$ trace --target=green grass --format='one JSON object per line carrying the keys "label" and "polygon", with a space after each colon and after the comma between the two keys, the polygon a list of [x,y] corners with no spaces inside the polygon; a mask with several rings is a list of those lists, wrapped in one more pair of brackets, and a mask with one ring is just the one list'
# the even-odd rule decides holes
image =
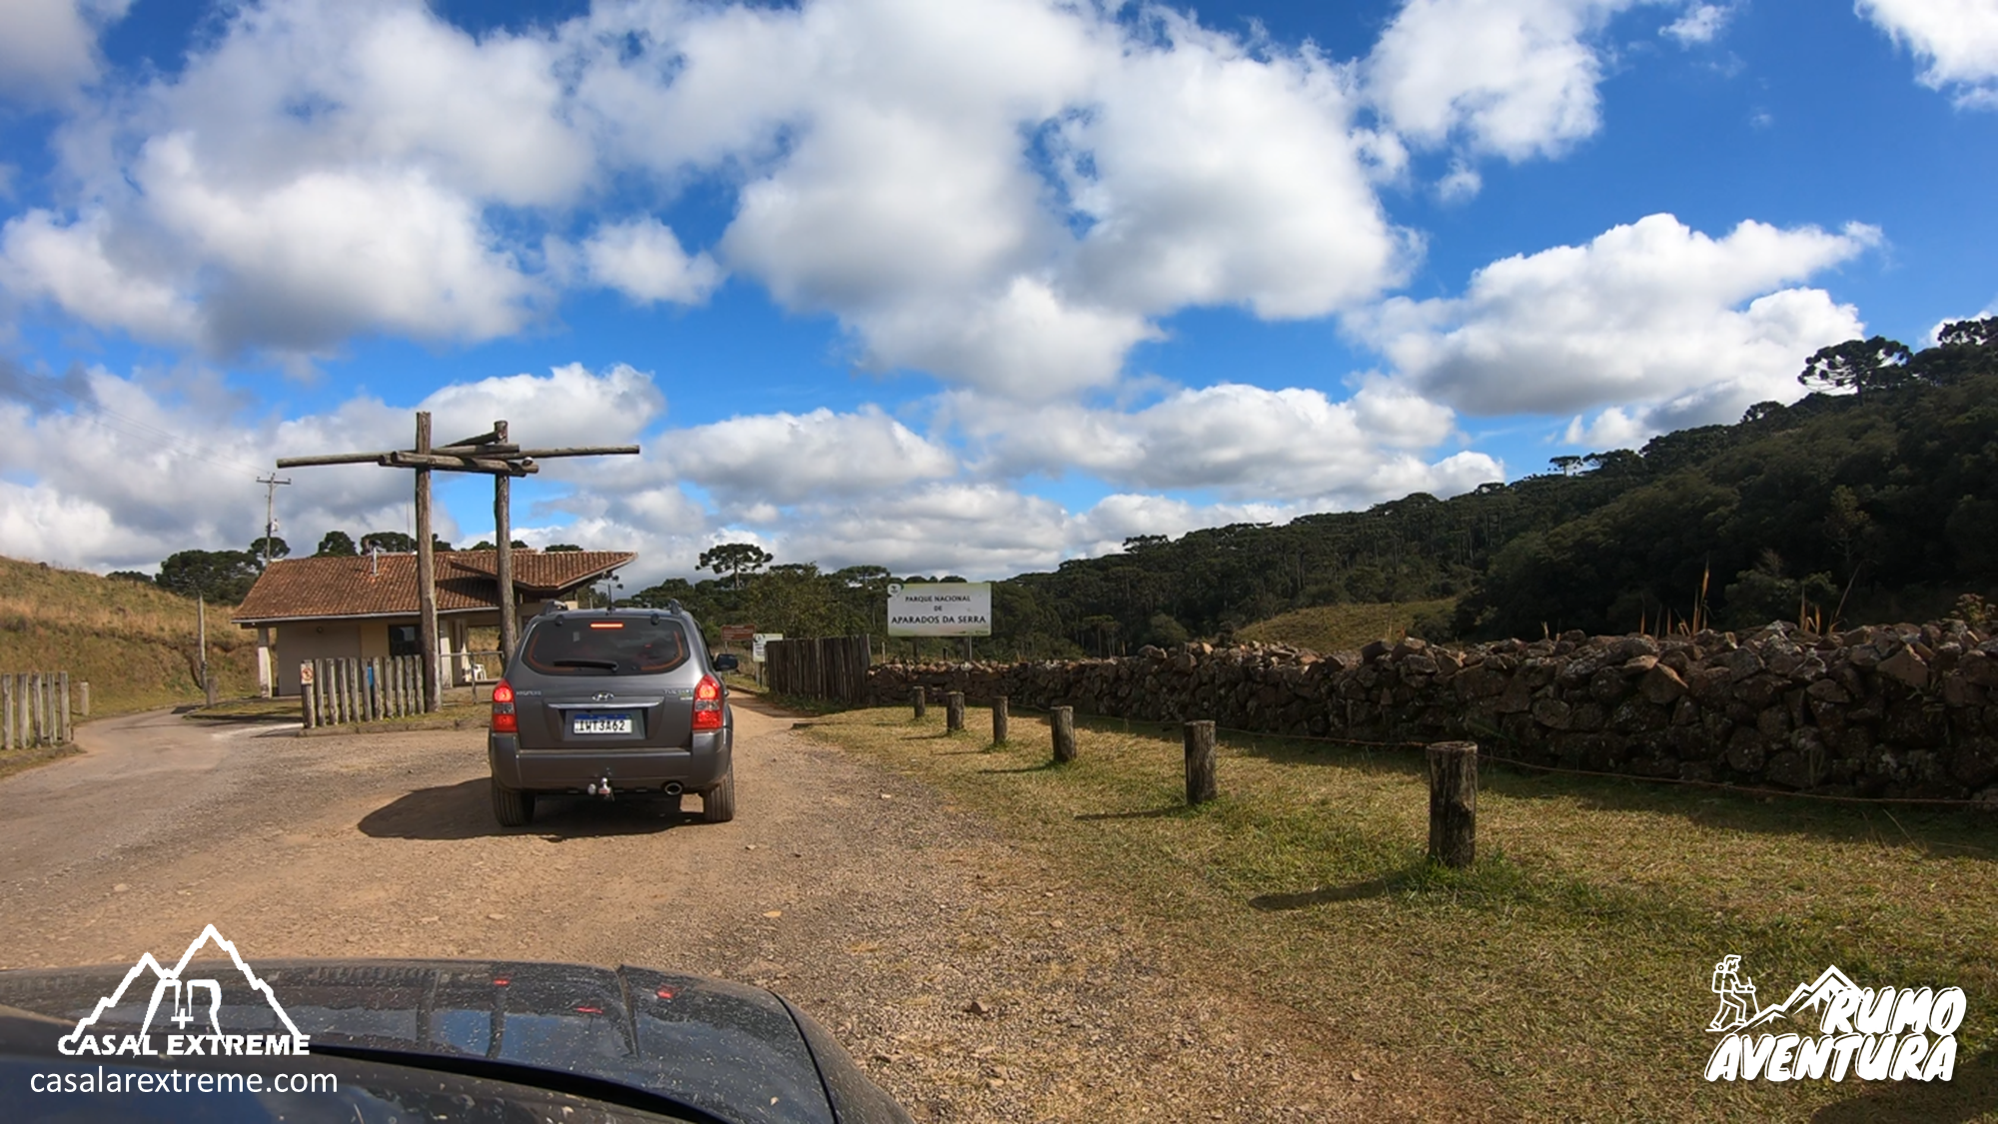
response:
{"label": "green grass", "polygon": [[[148,585],[0,557],[0,672],[68,671],[72,682],[91,683],[92,718],[196,701],[204,698],[193,671],[197,632],[197,603]],[[255,693],[254,636],[228,622],[231,606],[207,606],[208,661],[224,697]]]}
{"label": "green grass", "polygon": [[[1486,772],[1479,797],[1479,865],[1465,873],[1426,864],[1427,790],[1419,754],[1365,753],[1294,740],[1223,736],[1220,800],[1186,809],[1178,731],[1115,720],[1082,723],[1079,761],[1048,770],[1045,720],[1016,714],[1011,743],[983,754],[941,753],[985,744],[981,715],[955,740],[941,739],[941,712],[918,724],[898,708],[846,712],[815,720],[808,732],[922,777],[996,820],[1022,848],[1041,850],[1185,945],[1230,964],[1271,1000],[1309,1013],[1419,1064],[1425,1057],[1458,1060],[1493,1088],[1508,1117],[1646,1119],[1957,1118],[1991,1115],[1998,1106],[1998,964],[1998,821],[1977,815],[1763,800],[1641,783]],[[1862,985],[1961,985],[1969,997],[1954,1083],[1706,1083],[1701,1076],[1715,1001],[1707,986],[1714,961],[1737,952],[1770,1003],[1834,963]]]}
{"label": "green grass", "polygon": [[1414,618],[1425,614],[1448,613],[1454,608],[1455,598],[1403,603],[1348,603],[1310,607],[1281,614],[1236,630],[1238,640],[1285,644],[1323,653],[1357,650],[1373,640],[1397,640],[1404,636]]}

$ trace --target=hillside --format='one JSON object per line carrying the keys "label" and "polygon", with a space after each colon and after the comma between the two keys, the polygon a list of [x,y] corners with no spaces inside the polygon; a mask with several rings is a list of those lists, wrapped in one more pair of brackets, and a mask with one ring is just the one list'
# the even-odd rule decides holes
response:
{"label": "hillside", "polygon": [[[145,584],[0,557],[0,672],[67,671],[73,680],[92,683],[92,717],[198,701],[202,696],[193,673],[198,611],[194,602]],[[254,638],[227,621],[231,606],[209,606],[207,612],[209,661],[224,698],[256,693]]]}
{"label": "hillside", "polygon": [[1347,603],[1298,609],[1242,627],[1233,634],[1236,639],[1255,642],[1283,644],[1323,653],[1357,650],[1376,639],[1393,641],[1411,633],[1419,635],[1432,630],[1434,623],[1449,622],[1455,607],[1454,599],[1437,599],[1408,603]]}

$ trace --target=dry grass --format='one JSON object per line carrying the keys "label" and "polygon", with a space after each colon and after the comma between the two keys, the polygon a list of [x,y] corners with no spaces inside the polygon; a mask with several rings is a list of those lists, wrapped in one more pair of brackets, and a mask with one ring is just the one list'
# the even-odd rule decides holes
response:
{"label": "dry grass", "polygon": [[[1480,865],[1464,875],[1426,865],[1426,788],[1419,759],[1404,752],[1369,754],[1291,740],[1223,738],[1220,800],[1195,811],[1183,807],[1182,756],[1176,730],[1111,720],[1084,724],[1079,762],[1049,769],[1045,722],[1016,714],[1011,744],[982,753],[984,714],[970,716],[971,733],[944,739],[940,713],[917,725],[902,708],[847,712],[813,721],[810,733],[922,777],[997,820],[1020,847],[1045,853],[1187,942],[1257,978],[1266,996],[1391,1049],[1415,1068],[1426,1058],[1460,1061],[1493,1086],[1510,1116],[1532,1119],[1964,1119],[1998,1109],[1998,968],[1988,954],[1998,934],[1998,823],[1986,817],[1752,799],[1618,781],[1487,773],[1480,793]],[[1863,985],[1961,985],[1970,997],[1953,1083],[1706,1083],[1701,1076],[1715,1001],[1707,986],[1714,961],[1737,952],[1771,1003],[1834,963]]]}
{"label": "dry grass", "polygon": [[[91,683],[93,717],[196,701],[202,697],[191,667],[196,648],[197,606],[192,602],[151,586],[0,557],[0,671],[68,671],[72,680]],[[225,697],[255,693],[255,651],[253,635],[229,623],[230,606],[207,607],[208,660]]]}
{"label": "dry grass", "polygon": [[1404,603],[1347,603],[1294,610],[1244,627],[1235,634],[1241,640],[1286,644],[1319,652],[1353,651],[1374,640],[1397,640],[1404,636],[1413,618],[1428,613],[1448,613],[1455,605],[1454,598]]}

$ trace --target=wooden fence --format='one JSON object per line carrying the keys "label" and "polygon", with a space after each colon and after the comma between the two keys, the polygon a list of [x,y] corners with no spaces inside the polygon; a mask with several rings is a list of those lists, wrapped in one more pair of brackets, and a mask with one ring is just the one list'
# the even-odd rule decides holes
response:
{"label": "wooden fence", "polygon": [[68,744],[72,737],[70,683],[68,672],[0,673],[0,748],[9,749]]}
{"label": "wooden fence", "polygon": [[772,641],[765,645],[766,678],[770,689],[776,693],[863,705],[867,700],[867,673],[871,658],[871,635]]}
{"label": "wooden fence", "polygon": [[381,658],[324,658],[300,663],[302,720],[305,728],[345,724],[418,714],[425,710],[419,655]]}

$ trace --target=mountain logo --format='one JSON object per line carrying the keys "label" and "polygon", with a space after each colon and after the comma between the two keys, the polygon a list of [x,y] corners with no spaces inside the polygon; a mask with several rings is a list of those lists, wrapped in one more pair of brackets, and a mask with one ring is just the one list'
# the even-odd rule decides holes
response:
{"label": "mountain logo", "polygon": [[[1797,985],[1782,1002],[1757,1008],[1757,986],[1742,970],[1742,957],[1729,953],[1713,966],[1709,989],[1720,998],[1718,1009],[1705,1030],[1723,1035],[1710,1055],[1705,1074],[1708,1081],[1765,1079],[1777,1082],[1828,1077],[1841,1082],[1849,1072],[1864,1080],[1951,1080],[1957,1043],[1953,1034],[1965,1015],[1966,1000],[1962,988],[1862,988],[1833,964],[1810,982]],[[1798,1023],[1819,1033],[1755,1031],[1781,1021]]]}
{"label": "mountain logo", "polygon": [[[144,953],[111,994],[100,999],[91,1014],[78,1022],[74,1031],[58,1040],[57,1049],[65,1055],[144,1055],[148,1056],[221,1055],[301,1055],[309,1053],[309,1041],[284,1010],[269,985],[254,973],[238,951],[212,924],[205,927],[171,968],[164,968],[149,951]],[[185,975],[196,954],[211,942],[230,959],[244,986],[271,1012],[270,1028],[253,1033],[229,1033],[222,1026],[224,979],[206,978],[190,979]],[[150,971],[152,986],[136,1033],[121,1030],[132,1022],[129,1017],[115,1021],[122,1029],[115,1033],[98,1028],[106,1014],[120,1008],[136,983],[141,985]],[[224,974],[231,987],[238,987],[234,975]]]}

